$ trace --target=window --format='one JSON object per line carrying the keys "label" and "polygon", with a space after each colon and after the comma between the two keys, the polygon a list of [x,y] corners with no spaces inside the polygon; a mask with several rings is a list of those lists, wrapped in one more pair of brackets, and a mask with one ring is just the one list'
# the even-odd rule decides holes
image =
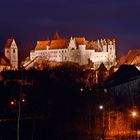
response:
{"label": "window", "polygon": [[15,53],[15,49],[13,49],[13,53]]}

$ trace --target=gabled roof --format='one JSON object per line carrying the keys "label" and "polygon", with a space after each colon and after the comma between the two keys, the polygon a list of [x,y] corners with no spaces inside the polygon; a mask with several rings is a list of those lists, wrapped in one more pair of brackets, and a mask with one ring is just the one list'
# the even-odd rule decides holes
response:
{"label": "gabled roof", "polygon": [[52,40],[50,44],[50,48],[48,49],[62,49],[67,48],[69,41],[70,40]]}
{"label": "gabled roof", "polygon": [[61,38],[58,32],[56,32],[53,37],[53,40],[61,40]]}
{"label": "gabled roof", "polygon": [[101,63],[98,69],[96,70],[103,72],[103,71],[107,71],[107,69],[104,64],[105,63]]}
{"label": "gabled roof", "polygon": [[7,40],[5,45],[4,48],[10,48],[12,43],[14,39],[12,38],[11,38]]}
{"label": "gabled roof", "polygon": [[46,50],[46,46],[49,46],[50,42],[49,40],[45,41],[37,41],[37,43],[35,49],[36,50]]}
{"label": "gabled roof", "polygon": [[89,49],[93,49],[97,47],[97,42],[95,41],[89,41],[91,42],[86,42],[86,48]]}
{"label": "gabled roof", "polygon": [[84,44],[85,44],[85,38],[83,37],[79,38],[81,37],[77,38],[79,37],[75,38],[76,43],[77,45]]}
{"label": "gabled roof", "polygon": [[11,60],[7,59],[7,57],[3,55],[0,57],[0,65],[7,66],[11,66],[10,61]]}
{"label": "gabled roof", "polygon": [[118,62],[118,65],[127,64],[132,65],[130,64],[135,64],[140,63],[140,50],[129,50],[129,51],[126,56],[121,57]]}
{"label": "gabled roof", "polygon": [[140,76],[140,71],[133,65],[121,65],[119,69],[109,77],[109,79],[105,82],[108,82],[108,85],[112,86],[116,85],[120,85],[120,84],[128,82],[135,79],[136,76]]}

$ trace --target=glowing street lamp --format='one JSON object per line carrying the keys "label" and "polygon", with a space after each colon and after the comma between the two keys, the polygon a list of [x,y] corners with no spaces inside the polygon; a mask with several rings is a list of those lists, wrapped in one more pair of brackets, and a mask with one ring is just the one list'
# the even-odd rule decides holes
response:
{"label": "glowing street lamp", "polygon": [[11,106],[15,106],[16,104],[16,100],[14,99],[15,100],[11,100],[10,103]]}
{"label": "glowing street lamp", "polygon": [[104,106],[103,105],[99,105],[99,111],[100,109],[102,113],[102,117],[101,122],[102,127],[101,130],[102,128],[102,132],[101,139],[103,140],[105,135],[104,134]]}
{"label": "glowing street lamp", "polygon": [[81,93],[82,92],[84,91],[82,86],[80,89]]}
{"label": "glowing street lamp", "polygon": [[135,111],[132,112],[132,116],[134,119],[137,115],[137,112]]}
{"label": "glowing street lamp", "polygon": [[101,110],[103,110],[103,105],[100,105],[99,108]]}
{"label": "glowing street lamp", "polygon": [[135,111],[134,110],[131,114],[133,119],[132,122],[133,123],[132,126],[133,124],[132,129],[132,135],[134,138],[134,132],[136,132],[135,134],[136,136],[136,140],[137,140],[137,129],[136,126],[137,128],[136,124],[137,126],[136,122],[137,112]]}
{"label": "glowing street lamp", "polygon": [[16,103],[13,101],[11,101],[10,104],[13,105]]}
{"label": "glowing street lamp", "polygon": [[23,104],[25,102],[27,101],[24,99],[22,99]]}

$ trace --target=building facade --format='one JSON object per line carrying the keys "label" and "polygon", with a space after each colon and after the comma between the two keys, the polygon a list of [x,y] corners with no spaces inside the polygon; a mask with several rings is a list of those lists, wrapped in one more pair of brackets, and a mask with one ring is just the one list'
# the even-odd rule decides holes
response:
{"label": "building facade", "polygon": [[108,69],[116,64],[116,57],[115,40],[109,40],[103,39],[95,41],[87,41],[84,37],[80,38],[72,38],[72,36],[69,40],[61,39],[57,39],[42,41],[38,41],[34,50],[31,50],[30,55],[30,60],[32,61],[37,58],[42,58],[46,60],[46,61],[65,62],[73,62],[77,63],[81,65],[86,65],[90,63],[88,62],[92,62],[94,70],[95,69],[97,69],[100,65],[103,62],[107,69]]}
{"label": "building facade", "polygon": [[17,69],[18,67],[18,48],[16,43],[14,39],[13,38],[9,38],[11,39],[8,39],[4,47],[4,56],[2,56],[1,61],[1,65],[9,66],[11,70],[12,69]]}

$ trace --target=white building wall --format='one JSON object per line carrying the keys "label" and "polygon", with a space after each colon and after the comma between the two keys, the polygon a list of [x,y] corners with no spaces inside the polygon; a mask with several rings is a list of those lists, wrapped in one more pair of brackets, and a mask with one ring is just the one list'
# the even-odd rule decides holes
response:
{"label": "white building wall", "polygon": [[30,59],[32,60],[37,57],[39,56],[40,57],[45,57],[45,59],[49,61],[53,61],[60,62],[67,61],[67,49],[55,49],[51,50],[41,50],[31,51],[30,54]]}
{"label": "white building wall", "polygon": [[69,50],[68,53],[68,61],[73,62],[79,63],[79,51],[77,50]]}
{"label": "white building wall", "polygon": [[76,48],[74,39],[71,39],[71,43],[69,44],[68,48],[64,49],[56,49],[38,50],[34,50],[30,52],[30,58],[32,61],[35,57],[40,56],[38,57],[43,57],[47,60],[49,61],[64,62],[68,61],[73,62],[80,63],[78,64],[83,65],[88,64],[88,60],[90,59],[93,62],[95,69],[102,63],[104,63],[107,68],[109,68],[115,64],[116,58],[115,49],[115,45],[113,44],[106,45],[102,46],[102,52],[95,52],[95,50],[93,49],[86,49],[86,45],[80,45]]}

